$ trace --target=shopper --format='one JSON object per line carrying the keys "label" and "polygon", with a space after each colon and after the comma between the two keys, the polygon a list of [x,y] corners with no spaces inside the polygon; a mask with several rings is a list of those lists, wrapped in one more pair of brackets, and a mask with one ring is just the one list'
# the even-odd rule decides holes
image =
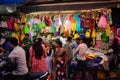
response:
{"label": "shopper", "polygon": [[[25,50],[26,54],[26,58],[27,64],[28,66],[29,59],[29,49],[31,45],[31,40],[29,38],[29,34],[25,34],[25,36],[23,40],[21,42],[21,47]],[[28,67],[28,68],[29,68],[30,67]]]}
{"label": "shopper", "polygon": [[37,43],[36,41],[30,49],[30,58],[29,63],[31,73],[32,72],[45,72],[49,69],[47,69],[46,59],[45,52],[41,43],[37,41]]}
{"label": "shopper", "polygon": [[116,36],[113,40],[113,44],[112,45],[113,49],[113,53],[114,57],[113,60],[114,58],[113,68],[115,68],[119,66],[120,65],[119,60],[120,62],[120,58],[119,54],[120,56],[119,49],[119,45],[118,38]]}
{"label": "shopper", "polygon": [[76,40],[75,40],[78,46],[80,43],[80,38],[76,38]]}
{"label": "shopper", "polygon": [[75,53],[79,54],[78,55],[78,64],[77,68],[75,72],[75,75],[73,80],[74,80],[76,75],[78,72],[79,71],[80,72],[81,70],[82,75],[81,73],[82,79],[80,80],[86,80],[86,62],[85,64],[86,59],[86,55],[85,54],[88,48],[86,42],[85,44],[85,39],[81,39],[81,42],[78,46]]}
{"label": "shopper", "polygon": [[60,40],[56,40],[55,43],[56,50],[54,56],[53,54],[53,59],[54,67],[53,68],[55,72],[54,78],[55,76],[54,80],[66,80],[66,71],[67,57],[66,58],[67,54],[66,52],[62,46],[62,42]]}
{"label": "shopper", "polygon": [[71,62],[73,58],[73,54],[72,41],[72,37],[68,36],[67,39],[67,41],[65,45],[64,44],[64,48],[67,52],[67,59],[68,63],[67,64],[67,73],[68,71],[67,76],[69,79],[70,77],[70,73],[71,71],[70,66],[70,62]]}
{"label": "shopper", "polygon": [[45,40],[44,42],[46,51],[47,53],[46,52],[47,56],[46,58],[47,62],[47,67],[49,71],[50,75],[52,73],[52,69],[51,64],[52,56],[54,52],[54,50],[49,40]]}
{"label": "shopper", "polygon": [[13,50],[12,51],[9,55],[8,57],[12,59],[16,58],[17,66],[17,67],[14,71],[13,69],[12,75],[13,73],[13,79],[11,80],[26,80],[26,76],[28,72],[28,68],[27,67],[25,53],[24,49],[19,46],[18,45],[18,40],[16,38],[12,37],[11,39],[10,37],[10,46]]}
{"label": "shopper", "polygon": [[8,53],[9,53],[11,52],[9,40],[8,36],[5,40],[5,41],[2,46],[4,50]]}

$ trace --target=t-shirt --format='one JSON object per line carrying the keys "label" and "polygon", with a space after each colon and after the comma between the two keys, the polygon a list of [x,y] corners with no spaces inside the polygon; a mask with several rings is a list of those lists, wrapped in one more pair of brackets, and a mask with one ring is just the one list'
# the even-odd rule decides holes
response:
{"label": "t-shirt", "polygon": [[78,53],[79,57],[77,58],[80,60],[84,60],[82,61],[86,60],[86,58],[85,54],[88,48],[86,44],[84,43],[80,43],[82,44],[79,44],[77,48],[75,53]]}
{"label": "t-shirt", "polygon": [[[31,40],[29,39],[23,39],[21,42],[21,44],[26,44],[31,43]],[[26,45],[28,46],[24,46],[23,49],[25,50],[26,54],[28,54],[30,46],[31,45]]]}
{"label": "t-shirt", "polygon": [[96,40],[101,40],[101,34],[102,36],[101,32],[96,32]]}
{"label": "t-shirt", "polygon": [[28,73],[28,70],[26,62],[25,52],[24,49],[18,46],[16,46],[12,51],[9,56],[9,58],[16,58],[17,62],[17,68],[11,73],[14,75],[23,75]]}

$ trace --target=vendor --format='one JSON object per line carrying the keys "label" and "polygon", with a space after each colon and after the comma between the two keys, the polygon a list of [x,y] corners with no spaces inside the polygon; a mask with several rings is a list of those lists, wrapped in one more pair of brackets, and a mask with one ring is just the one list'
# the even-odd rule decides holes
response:
{"label": "vendor", "polygon": [[23,40],[21,42],[21,47],[25,50],[26,54],[26,55],[27,65],[29,61],[29,49],[31,45],[31,40],[29,38],[29,34],[25,34],[25,36]]}

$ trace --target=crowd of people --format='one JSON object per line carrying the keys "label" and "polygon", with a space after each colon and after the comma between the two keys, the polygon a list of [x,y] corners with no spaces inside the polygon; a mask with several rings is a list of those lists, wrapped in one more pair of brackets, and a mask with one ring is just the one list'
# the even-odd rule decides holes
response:
{"label": "crowd of people", "polygon": [[[1,47],[0,50],[0,51],[4,51],[9,52],[9,56],[7,57],[14,59],[12,58],[17,58],[17,67],[16,69],[12,71],[13,79],[14,80],[26,80],[25,77],[28,73],[42,72],[46,72],[48,71],[52,77],[52,80],[75,80],[75,78],[78,72],[81,72],[81,80],[86,80],[86,67],[87,67],[85,62],[86,60],[86,54],[85,54],[88,48],[88,46],[86,42],[86,39],[80,39],[78,38],[73,41],[72,37],[70,36],[68,36],[65,44],[63,45],[62,41],[58,38],[52,41],[46,39],[44,40],[41,38],[34,39],[33,42],[29,39],[29,34],[26,34],[23,40],[22,40],[19,44],[17,38],[12,37],[8,39],[6,39],[6,42],[2,45],[5,47]],[[75,58],[77,58],[78,63],[76,68],[74,72],[74,74],[72,78],[70,76],[71,67],[70,66],[70,62]],[[0,67],[2,66],[4,62],[2,62],[1,64],[0,62]]]}

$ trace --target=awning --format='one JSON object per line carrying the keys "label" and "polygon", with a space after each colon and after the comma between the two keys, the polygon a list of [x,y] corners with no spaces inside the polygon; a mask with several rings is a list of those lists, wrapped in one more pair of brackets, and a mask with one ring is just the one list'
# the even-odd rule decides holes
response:
{"label": "awning", "polygon": [[90,9],[105,8],[116,8],[118,3],[120,2],[116,1],[95,1],[97,2],[93,1],[95,2],[70,2],[60,3],[46,4],[34,5],[24,6],[18,7],[18,10],[21,12],[31,12],[46,11],[57,11],[72,10],[77,10]]}

